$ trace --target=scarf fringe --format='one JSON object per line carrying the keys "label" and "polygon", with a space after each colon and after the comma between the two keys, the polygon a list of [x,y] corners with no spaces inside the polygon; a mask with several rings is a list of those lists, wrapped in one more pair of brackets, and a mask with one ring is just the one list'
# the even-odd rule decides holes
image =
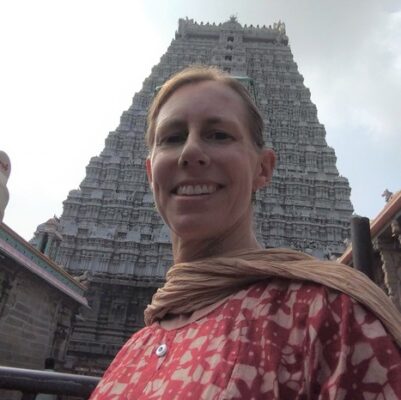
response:
{"label": "scarf fringe", "polygon": [[167,274],[164,287],[158,289],[144,313],[146,325],[150,325],[157,320],[161,320],[167,314],[184,314],[193,312],[223,299],[243,288],[266,278],[273,277],[302,281],[312,281],[342,292],[353,298],[368,308],[379,318],[401,348],[401,315],[395,306],[383,291],[361,272],[339,263],[330,261],[322,261],[303,253],[286,249],[270,249],[231,253],[223,257],[210,258],[192,262],[173,265]]}

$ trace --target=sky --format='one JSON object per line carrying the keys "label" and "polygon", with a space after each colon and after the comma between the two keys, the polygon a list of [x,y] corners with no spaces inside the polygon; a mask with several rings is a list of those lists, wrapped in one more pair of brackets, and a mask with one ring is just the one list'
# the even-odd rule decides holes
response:
{"label": "sky", "polygon": [[178,19],[188,17],[200,22],[223,22],[235,14],[241,24],[269,25],[280,20],[285,22],[292,52],[318,111],[319,121],[326,126],[326,141],[335,149],[339,173],[348,178],[352,189],[351,198],[356,214],[374,218],[386,203],[381,195],[386,188],[394,192],[401,189],[401,15],[400,0],[222,0],[109,0],[5,0],[0,3],[0,148],[10,156],[12,168],[8,184],[10,200],[5,212],[4,222],[28,241],[32,237],[37,225],[62,212],[62,204],[70,191],[79,187],[90,159],[101,152],[108,133],[116,129],[122,112],[130,107],[133,95],[141,89],[142,83],[167,49],[178,27]]}

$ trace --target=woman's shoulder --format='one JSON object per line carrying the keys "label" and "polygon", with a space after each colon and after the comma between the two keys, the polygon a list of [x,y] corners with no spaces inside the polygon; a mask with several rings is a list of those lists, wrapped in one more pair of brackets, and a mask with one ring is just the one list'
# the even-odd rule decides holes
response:
{"label": "woman's shoulder", "polygon": [[261,281],[241,290],[231,297],[225,305],[226,309],[233,311],[235,304],[241,308],[241,312],[246,314],[248,321],[263,318],[272,318],[277,321],[301,319],[306,323],[317,326],[321,324],[339,324],[345,321],[350,324],[359,326],[369,337],[386,335],[386,331],[379,319],[370,309],[347,294],[318,283],[307,281],[296,281],[279,278],[274,278]]}
{"label": "woman's shoulder", "polygon": [[239,291],[229,298],[233,301],[241,301],[248,306],[251,304],[269,304],[286,305],[291,308],[296,304],[300,305],[302,304],[309,307],[313,305],[319,308],[324,305],[330,305],[339,300],[353,303],[357,303],[352,297],[344,293],[326,286],[322,284],[310,281],[294,280],[282,278],[269,278],[253,284]]}

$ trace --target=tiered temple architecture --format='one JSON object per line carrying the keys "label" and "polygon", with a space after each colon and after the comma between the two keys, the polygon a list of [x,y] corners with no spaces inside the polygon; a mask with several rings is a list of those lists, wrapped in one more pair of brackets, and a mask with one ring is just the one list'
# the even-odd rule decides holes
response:
{"label": "tiered temple architecture", "polygon": [[268,27],[241,26],[234,17],[222,24],[197,23],[189,19],[180,19],[177,32],[167,51],[145,80],[141,91],[136,93],[128,110],[122,113],[120,124],[107,138],[103,152],[90,160],[86,175],[79,188],[69,193],[58,226],[39,226],[33,242],[69,272],[76,275],[84,274],[89,287],[87,295],[92,311],[82,311],[83,319],[77,322],[68,350],[70,361],[66,368],[95,374],[103,370],[126,339],[143,325],[142,312],[156,288],[162,284],[166,271],[172,261],[168,230],[155,211],[144,168],[147,151],[144,144],[144,137],[147,109],[157,87],[175,72],[191,64],[216,65],[237,77],[248,87],[264,117],[266,143],[274,148],[278,155],[278,164],[271,186],[257,194],[255,204],[255,224],[258,237],[267,248],[283,246],[303,250],[322,258],[340,254],[344,247],[343,242],[349,235],[349,219],[353,210],[349,199],[350,189],[347,179],[338,174],[334,150],[326,144],[324,126],[318,121],[316,107],[311,101],[309,90],[304,84],[288,43],[284,24],[280,22]]}

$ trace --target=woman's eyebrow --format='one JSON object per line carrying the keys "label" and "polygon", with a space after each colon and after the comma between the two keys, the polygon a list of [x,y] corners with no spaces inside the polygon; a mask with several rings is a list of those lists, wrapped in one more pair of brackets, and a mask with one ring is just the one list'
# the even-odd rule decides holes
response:
{"label": "woman's eyebrow", "polygon": [[[187,121],[180,118],[173,117],[167,118],[162,120],[156,127],[156,131],[162,130],[181,129],[187,126]],[[229,119],[218,116],[211,116],[202,121],[202,126],[211,126],[220,124],[231,125],[235,125],[235,122]]]}
{"label": "woman's eyebrow", "polygon": [[223,118],[218,116],[213,116],[208,118],[204,121],[204,125],[206,126],[221,125],[229,126],[233,127],[237,125],[235,121],[232,120],[227,118]]}
{"label": "woman's eyebrow", "polygon": [[163,120],[156,126],[156,130],[165,129],[178,129],[184,127],[186,124],[184,120],[177,118],[168,118]]}
{"label": "woman's eyebrow", "polygon": [[227,121],[221,118],[222,117],[219,117],[215,116],[217,117],[212,116],[212,117],[207,118],[205,122],[205,123],[210,125],[212,124],[216,124],[225,122]]}

